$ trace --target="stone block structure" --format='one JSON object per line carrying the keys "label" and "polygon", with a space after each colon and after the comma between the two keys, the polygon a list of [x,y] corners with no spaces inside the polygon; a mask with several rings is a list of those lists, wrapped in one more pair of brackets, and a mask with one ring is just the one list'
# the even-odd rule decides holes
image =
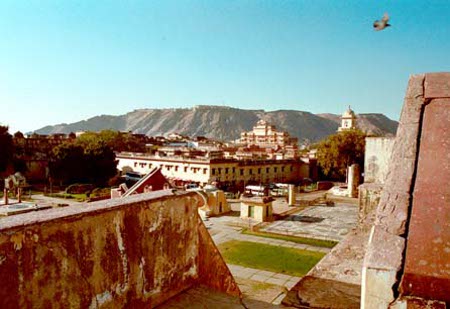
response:
{"label": "stone block structure", "polygon": [[241,202],[240,213],[240,217],[243,219],[248,219],[253,220],[257,222],[267,222],[273,220],[273,208],[272,204],[273,198],[269,197],[242,197],[240,201]]}
{"label": "stone block structure", "polygon": [[406,95],[384,189],[382,193],[364,262],[361,300],[363,308],[441,308],[450,302],[450,186],[450,161],[448,157],[450,150],[450,73],[431,73],[411,77]]}
{"label": "stone block structure", "polygon": [[144,308],[152,308],[164,303],[180,293],[201,287],[205,290],[227,296],[238,303],[241,294],[232,276],[197,213],[198,195],[192,192],[175,194],[170,191],[158,191],[112,200],[18,215],[0,219],[0,308],[7,308]]}
{"label": "stone block structure", "polygon": [[400,119],[400,123],[390,157],[386,177],[373,177],[378,181],[360,186],[360,208],[359,225],[302,279],[288,294],[282,303],[296,307],[333,308],[447,308],[450,303],[450,164],[449,156],[450,150],[450,73],[432,73],[411,76]]}

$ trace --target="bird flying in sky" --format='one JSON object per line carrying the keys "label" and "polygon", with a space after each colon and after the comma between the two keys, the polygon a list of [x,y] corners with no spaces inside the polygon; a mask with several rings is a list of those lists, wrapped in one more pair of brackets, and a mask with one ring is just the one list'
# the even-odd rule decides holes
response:
{"label": "bird flying in sky", "polygon": [[389,18],[388,14],[386,12],[381,20],[376,20],[373,25],[375,31],[379,31],[385,29],[385,28],[390,26],[392,25],[388,24]]}

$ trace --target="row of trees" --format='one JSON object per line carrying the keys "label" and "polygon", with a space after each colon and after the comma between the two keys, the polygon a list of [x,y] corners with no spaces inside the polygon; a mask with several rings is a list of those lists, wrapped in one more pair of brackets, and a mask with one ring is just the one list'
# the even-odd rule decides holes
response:
{"label": "row of trees", "polygon": [[[131,134],[108,130],[99,133],[91,132],[86,133],[77,138],[72,138],[54,148],[49,155],[50,175],[54,181],[62,183],[88,182],[98,185],[105,185],[109,179],[115,176],[117,172],[116,168],[117,164],[114,151],[144,151],[142,143]],[[347,167],[354,163],[358,163],[363,168],[364,162],[365,134],[358,130],[348,130],[330,136],[316,145],[317,149],[318,164],[324,176],[331,179],[341,180],[345,179]],[[19,132],[12,136],[8,133],[8,127],[0,126],[0,174],[15,171],[23,171],[25,164],[15,154],[16,147],[14,141],[24,137]]]}
{"label": "row of trees", "polygon": [[[50,150],[44,149],[33,149],[33,151],[41,151],[45,154],[49,163],[49,171],[51,179],[56,182],[63,184],[67,184],[79,182],[87,183],[91,183],[98,186],[103,186],[107,184],[109,180],[117,174],[117,162],[115,156],[114,149],[123,150],[131,150],[135,141],[129,139],[130,134],[123,134],[118,132],[108,131],[104,131],[100,133],[88,133],[77,139],[71,138]],[[0,126],[0,176],[6,176],[11,173],[19,171],[26,172],[26,166],[24,158],[30,155],[23,144],[23,134],[16,132],[13,137],[8,131],[10,129],[6,126]],[[42,148],[46,148],[47,146],[44,141]]]}

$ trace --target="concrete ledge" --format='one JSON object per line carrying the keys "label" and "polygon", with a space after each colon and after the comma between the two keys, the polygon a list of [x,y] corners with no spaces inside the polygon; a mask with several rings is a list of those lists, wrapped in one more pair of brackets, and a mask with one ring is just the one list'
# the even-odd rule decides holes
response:
{"label": "concrete ledge", "polygon": [[361,297],[362,308],[387,308],[390,303],[394,301],[395,297],[394,292],[394,287],[397,281],[397,275],[402,265],[402,256],[405,245],[405,241],[402,237],[390,234],[386,232],[378,227],[374,226],[371,231],[367,251],[365,256],[362,274]]}
{"label": "concrete ledge", "polygon": [[181,292],[202,285],[239,299],[240,292],[226,265],[199,218],[197,209],[198,201],[196,193],[174,194],[170,191],[143,194],[118,200],[103,201],[90,204],[18,215],[0,220],[0,300],[0,308],[132,308],[155,307]]}
{"label": "concrete ledge", "polygon": [[446,304],[447,303],[438,301],[432,300],[426,300],[421,298],[413,297],[402,297],[394,302],[389,308],[390,309],[447,309]]}
{"label": "concrete ledge", "polygon": [[361,282],[361,271],[363,263],[365,249],[368,241],[370,229],[361,229],[352,230],[346,237],[346,238],[333,248],[328,255],[323,258],[318,264],[289,291],[282,303],[288,305],[301,308],[306,305],[315,308],[359,308],[360,304]]}

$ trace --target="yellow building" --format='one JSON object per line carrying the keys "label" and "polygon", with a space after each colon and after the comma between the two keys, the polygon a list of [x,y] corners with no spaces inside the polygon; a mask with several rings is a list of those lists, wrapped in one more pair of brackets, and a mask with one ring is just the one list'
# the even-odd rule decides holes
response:
{"label": "yellow building", "polygon": [[272,221],[273,208],[272,205],[273,198],[269,197],[252,197],[248,198],[244,197],[241,200],[241,206],[240,217],[243,219],[250,219],[259,222],[263,222]]}
{"label": "yellow building", "polygon": [[218,189],[213,186],[207,186],[202,190],[197,191],[202,197],[204,202],[203,206],[199,208],[199,214],[203,217],[215,216],[230,212],[231,208],[227,201],[225,196],[224,191]]}

